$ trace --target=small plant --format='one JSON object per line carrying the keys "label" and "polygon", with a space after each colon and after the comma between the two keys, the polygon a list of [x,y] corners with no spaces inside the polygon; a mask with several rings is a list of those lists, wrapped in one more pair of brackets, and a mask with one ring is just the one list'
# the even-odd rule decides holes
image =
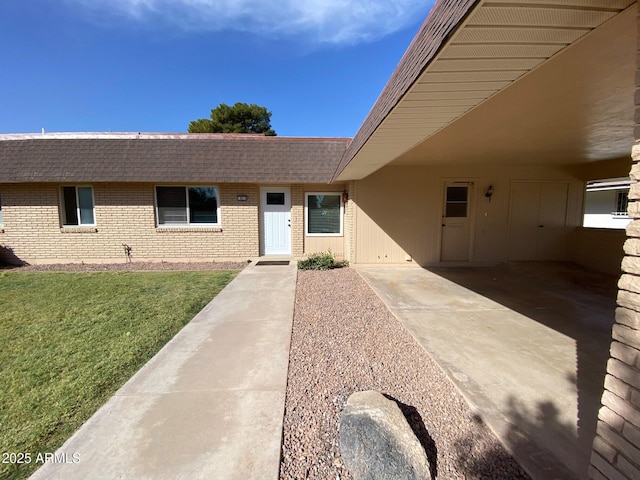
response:
{"label": "small plant", "polygon": [[309,255],[306,259],[298,261],[298,268],[302,270],[326,270],[336,268],[340,268],[348,266],[348,261],[336,262],[330,249],[326,252],[316,253]]}

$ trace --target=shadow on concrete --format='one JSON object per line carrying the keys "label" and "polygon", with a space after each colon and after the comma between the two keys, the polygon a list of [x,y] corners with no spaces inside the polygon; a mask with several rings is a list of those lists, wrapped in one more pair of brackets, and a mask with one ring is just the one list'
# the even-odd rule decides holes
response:
{"label": "shadow on concrete", "polygon": [[[509,472],[507,478],[530,478],[528,474],[533,478],[544,480],[549,479],[575,480],[586,477],[586,471],[579,477],[556,458],[553,454],[542,451],[531,444],[529,436],[545,437],[549,430],[562,431],[569,436],[573,430],[572,426],[561,421],[557,407],[551,402],[540,402],[534,411],[512,396],[509,400],[509,407],[505,414],[509,419],[511,426],[505,436],[507,445],[513,455],[520,458],[526,457],[535,459],[536,468],[520,475],[514,473],[520,467],[514,459],[511,454],[500,448],[482,452],[478,455],[470,455],[476,445],[481,440],[473,437],[462,438],[455,442],[457,464],[461,471],[473,478],[505,478],[505,473]],[[482,422],[481,416],[477,415],[475,421]]]}
{"label": "shadow on concrete", "polygon": [[414,434],[417,438],[422,446],[428,459],[432,480],[438,479],[437,458],[437,448],[433,439],[428,432],[420,414],[415,407],[406,404],[387,394],[383,394],[387,399],[395,402],[398,406],[406,419]]}
{"label": "shadow on concrete", "polygon": [[615,319],[617,277],[588,270],[570,263],[556,262],[518,262],[491,267],[428,268],[427,270],[496,302],[566,336],[575,340],[576,358],[575,375],[569,375],[564,379],[574,385],[577,392],[577,440],[575,436],[575,427],[560,421],[558,407],[551,401],[537,404],[537,411],[531,411],[514,397],[510,399],[508,411],[504,412],[510,423],[521,427],[512,429],[507,436],[510,450],[523,449],[522,433],[543,440],[547,432],[576,444],[581,453],[579,470],[586,473],[592,443],[595,432],[611,339],[611,329]]}

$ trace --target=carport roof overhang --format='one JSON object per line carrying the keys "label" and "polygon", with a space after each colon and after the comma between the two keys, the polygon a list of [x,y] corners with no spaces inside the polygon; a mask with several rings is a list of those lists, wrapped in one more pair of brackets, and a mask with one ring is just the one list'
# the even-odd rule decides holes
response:
{"label": "carport roof overhang", "polygon": [[633,128],[637,33],[636,0],[494,0],[490,1],[442,0],[432,10],[348,148],[334,176],[334,180],[362,179],[385,165],[487,164],[500,165],[575,164],[628,157],[634,140]]}

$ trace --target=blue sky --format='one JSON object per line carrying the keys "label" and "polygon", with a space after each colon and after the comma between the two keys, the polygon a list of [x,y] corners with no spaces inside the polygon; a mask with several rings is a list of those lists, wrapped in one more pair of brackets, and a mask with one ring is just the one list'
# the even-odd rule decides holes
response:
{"label": "blue sky", "polygon": [[247,102],[263,105],[273,112],[271,124],[280,136],[353,136],[431,8],[434,0],[271,0],[265,3],[246,0],[8,0],[0,2],[0,56],[4,68],[0,78],[0,133],[87,131],[186,132],[189,121],[208,116],[211,109],[221,103]]}

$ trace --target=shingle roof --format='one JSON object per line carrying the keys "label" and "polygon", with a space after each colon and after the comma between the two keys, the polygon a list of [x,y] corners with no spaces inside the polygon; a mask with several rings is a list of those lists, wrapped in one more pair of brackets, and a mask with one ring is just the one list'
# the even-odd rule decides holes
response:
{"label": "shingle roof", "polygon": [[256,135],[223,135],[157,135],[129,136],[125,138],[27,138],[7,139],[6,135],[0,141],[0,183],[47,182],[245,182],[273,183],[277,182],[296,183],[328,183],[351,139],[343,138],[310,138],[268,137]]}

